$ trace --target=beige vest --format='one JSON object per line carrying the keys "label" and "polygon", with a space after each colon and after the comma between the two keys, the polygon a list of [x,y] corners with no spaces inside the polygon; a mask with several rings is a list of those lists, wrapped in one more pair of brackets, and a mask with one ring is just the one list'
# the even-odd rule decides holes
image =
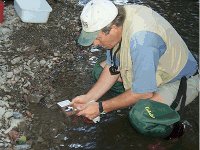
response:
{"label": "beige vest", "polygon": [[124,86],[126,90],[132,88],[132,80],[134,75],[132,73],[132,62],[130,54],[130,40],[134,33],[141,31],[148,31],[156,33],[161,36],[165,43],[167,47],[166,51],[161,57],[157,68],[156,75],[157,86],[164,84],[168,82],[176,76],[178,75],[185,65],[187,61],[188,55],[188,49],[186,45],[183,40],[176,31],[170,24],[168,21],[167,21],[157,13],[151,9],[145,6],[139,5],[125,5],[126,14],[126,18],[123,27],[122,40],[120,52],[120,70],[123,81]]}

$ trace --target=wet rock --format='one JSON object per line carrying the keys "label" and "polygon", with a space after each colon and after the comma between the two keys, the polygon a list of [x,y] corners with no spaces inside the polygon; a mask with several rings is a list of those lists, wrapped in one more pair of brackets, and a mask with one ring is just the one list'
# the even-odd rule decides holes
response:
{"label": "wet rock", "polygon": [[41,66],[43,66],[47,63],[46,62],[44,59],[39,62]]}
{"label": "wet rock", "polygon": [[29,94],[30,93],[29,90],[28,90],[24,88],[22,88],[22,92],[20,93]]}
{"label": "wet rock", "polygon": [[9,79],[13,77],[14,73],[12,72],[7,72],[7,78]]}
{"label": "wet rock", "polygon": [[71,61],[75,60],[74,55],[73,54],[69,54],[67,57],[67,59]]}
{"label": "wet rock", "polygon": [[60,55],[60,52],[58,51],[59,52],[54,52],[54,56],[57,57],[61,56]]}
{"label": "wet rock", "polygon": [[10,88],[5,85],[1,85],[0,88],[1,89],[5,92],[11,92],[11,90],[9,89]]}
{"label": "wet rock", "polygon": [[14,150],[26,150],[31,148],[31,146],[27,144],[23,144],[25,145],[16,145],[14,148]]}
{"label": "wet rock", "polygon": [[3,118],[4,113],[5,115],[6,109],[5,107],[0,107],[0,118]]}
{"label": "wet rock", "polygon": [[4,143],[2,142],[0,142],[0,148],[4,146]]}
{"label": "wet rock", "polygon": [[16,119],[12,118],[8,121],[10,122],[10,127],[7,129],[6,129],[4,133],[6,134],[10,132],[13,128],[17,127],[22,121],[25,121],[22,119]]}
{"label": "wet rock", "polygon": [[8,28],[2,28],[1,31],[2,34],[8,34],[11,30]]}
{"label": "wet rock", "polygon": [[21,113],[17,112],[13,112],[13,117],[16,119],[21,119],[23,116]]}
{"label": "wet rock", "polygon": [[51,69],[53,65],[53,62],[51,62],[47,65],[49,69]]}
{"label": "wet rock", "polygon": [[13,116],[13,110],[11,109],[9,109],[5,112],[4,116],[6,119],[9,118]]}
{"label": "wet rock", "polygon": [[11,130],[8,134],[11,140],[14,141],[15,141],[19,138],[20,134],[19,132],[15,130]]}
{"label": "wet rock", "polygon": [[3,101],[6,101],[12,98],[10,95],[6,95],[3,97]]}
{"label": "wet rock", "polygon": [[60,58],[58,57],[54,57],[52,60],[57,63],[58,63]]}
{"label": "wet rock", "polygon": [[37,58],[34,57],[32,58],[29,59],[31,60],[28,60],[27,64],[28,66],[32,64],[35,60]]}
{"label": "wet rock", "polygon": [[31,68],[25,64],[24,67],[25,70],[31,71]]}
{"label": "wet rock", "polygon": [[0,100],[0,108],[4,109],[2,108],[4,107],[9,107],[9,103],[3,100]]}
{"label": "wet rock", "polygon": [[22,86],[27,87],[31,85],[32,84],[28,81]]}
{"label": "wet rock", "polygon": [[14,74],[16,75],[23,71],[23,69],[20,65],[19,67],[15,68],[13,71]]}
{"label": "wet rock", "polygon": [[7,61],[5,59],[1,58],[0,59],[0,63],[5,63]]}
{"label": "wet rock", "polygon": [[39,64],[38,60],[36,60],[30,65],[33,67],[37,68],[38,67],[40,63]]}
{"label": "wet rock", "polygon": [[3,140],[6,142],[9,143],[10,141],[11,140],[7,138]]}
{"label": "wet rock", "polygon": [[33,115],[30,111],[26,110],[25,112],[28,118],[33,118],[33,117],[34,113]]}
{"label": "wet rock", "polygon": [[13,65],[19,63],[22,58],[21,57],[17,57],[12,60],[11,61],[11,62]]}
{"label": "wet rock", "polygon": [[14,79],[13,83],[14,82],[15,83],[19,81],[20,79],[20,77],[19,76],[15,76]]}

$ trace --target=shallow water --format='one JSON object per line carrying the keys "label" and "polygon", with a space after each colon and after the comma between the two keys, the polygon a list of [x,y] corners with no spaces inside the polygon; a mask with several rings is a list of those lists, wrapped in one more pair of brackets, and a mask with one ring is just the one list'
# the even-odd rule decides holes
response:
{"label": "shallow water", "polygon": [[[104,118],[102,118],[100,123],[94,124],[89,123],[82,118],[72,117],[67,117],[61,112],[59,108],[55,105],[50,108],[48,108],[38,104],[34,104],[30,105],[30,111],[35,115],[29,131],[30,136],[29,138],[33,140],[32,148],[36,150],[46,149],[53,150],[84,149],[99,149],[131,150],[135,149],[140,150],[180,150],[195,150],[199,149],[199,123],[198,119],[199,109],[199,103],[197,98],[193,103],[186,107],[184,112],[182,115],[184,120],[188,120],[192,126],[187,130],[183,137],[177,140],[169,141],[147,137],[140,135],[133,130],[128,121],[127,115],[128,109],[107,114]],[[155,1],[147,0],[145,1],[136,1],[138,3],[150,6],[156,11],[166,18],[175,28],[185,41],[189,48],[190,49],[198,53],[198,37],[199,31],[198,24],[199,20],[198,13],[198,1],[180,0],[176,1],[170,0],[159,0]],[[87,91],[92,84],[90,73],[92,66],[85,61],[79,61],[78,63],[83,69],[78,71],[73,69],[71,71],[64,68],[53,75],[52,83],[54,84],[54,88],[58,91],[57,101],[59,101],[72,98]],[[102,99],[108,98],[113,96],[113,93],[107,93]],[[63,82],[66,78],[69,82]]]}

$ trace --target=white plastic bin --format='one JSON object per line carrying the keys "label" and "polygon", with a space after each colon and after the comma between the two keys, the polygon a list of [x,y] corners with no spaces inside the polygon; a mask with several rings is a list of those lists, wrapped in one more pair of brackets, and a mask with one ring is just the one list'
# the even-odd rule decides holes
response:
{"label": "white plastic bin", "polygon": [[49,4],[48,4],[46,0],[14,0],[14,7],[19,17],[20,17],[23,22],[34,23],[46,23],[48,20],[49,15],[52,10],[52,9]]}

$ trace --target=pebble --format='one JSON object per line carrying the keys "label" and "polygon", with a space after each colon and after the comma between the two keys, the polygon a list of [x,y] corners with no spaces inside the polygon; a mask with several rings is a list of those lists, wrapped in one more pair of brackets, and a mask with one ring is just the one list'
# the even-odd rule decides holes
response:
{"label": "pebble", "polygon": [[2,28],[1,31],[2,34],[6,34],[10,32],[10,29],[6,28]]}
{"label": "pebble", "polygon": [[8,109],[4,115],[5,118],[11,118],[9,117],[13,116],[13,112],[10,108],[9,111]]}
{"label": "pebble", "polygon": [[8,102],[4,101],[5,100],[0,100],[0,107],[9,107],[9,106]]}
{"label": "pebble", "polygon": [[14,69],[13,71],[15,75],[20,73],[23,69],[20,65],[19,67]]}
{"label": "pebble", "polygon": [[22,93],[29,94],[29,91],[27,89],[23,88],[22,89]]}
{"label": "pebble", "polygon": [[54,52],[54,56],[56,57],[60,56],[60,53],[58,52]]}
{"label": "pebble", "polygon": [[4,101],[6,101],[12,98],[10,95],[5,95],[3,98]]}
{"label": "pebble", "polygon": [[0,107],[0,118],[3,118],[4,113],[5,115],[6,109],[5,107]]}
{"label": "pebble", "polygon": [[16,145],[14,148],[14,150],[24,150],[32,148],[31,147],[31,146],[27,144],[22,144],[24,145]]}
{"label": "pebble", "polygon": [[28,80],[24,85],[24,87],[27,87],[31,85],[31,84]]}
{"label": "pebble", "polygon": [[39,62],[41,66],[43,66],[47,63],[46,62],[44,59]]}
{"label": "pebble", "polygon": [[12,60],[11,61],[11,62],[13,65],[19,63],[21,59],[21,57],[17,57]]}
{"label": "pebble", "polygon": [[0,59],[0,63],[4,63],[5,61],[5,59],[1,58]]}
{"label": "pebble", "polygon": [[23,116],[21,113],[17,112],[13,112],[13,117],[16,119],[21,119]]}
{"label": "pebble", "polygon": [[9,143],[10,141],[11,140],[7,138],[3,140],[6,142]]}
{"label": "pebble", "polygon": [[14,72],[7,72],[7,78],[12,78],[14,74],[12,73]]}

